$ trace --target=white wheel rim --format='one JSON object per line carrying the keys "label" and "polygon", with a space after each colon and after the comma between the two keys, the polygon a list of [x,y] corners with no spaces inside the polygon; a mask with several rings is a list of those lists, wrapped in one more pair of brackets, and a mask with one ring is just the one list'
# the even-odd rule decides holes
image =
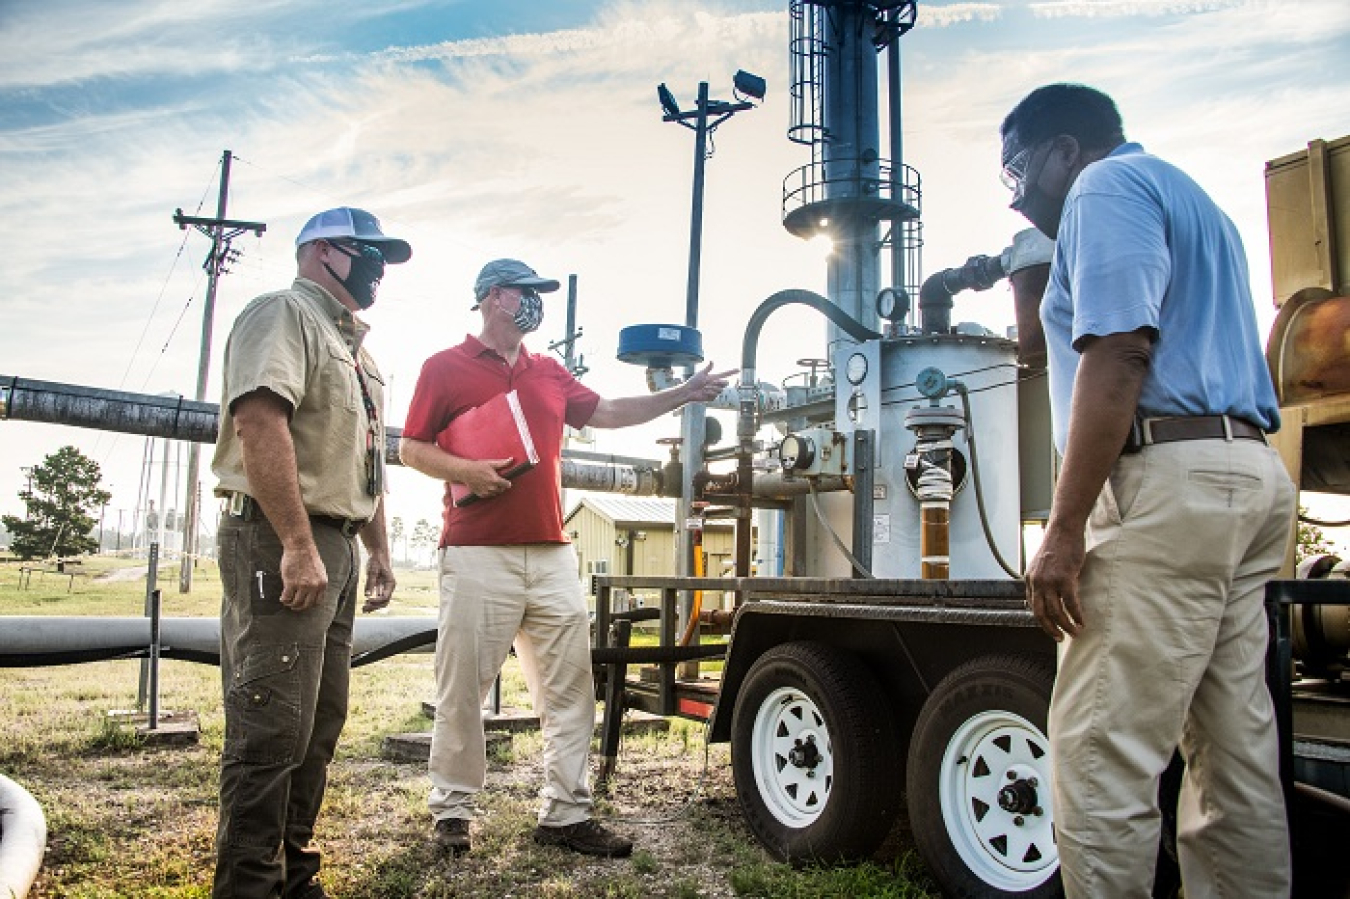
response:
{"label": "white wheel rim", "polygon": [[1039,728],[1017,715],[1004,711],[987,711],[969,719],[953,735],[944,754],[939,777],[939,796],[943,818],[953,845],[968,869],[987,885],[1011,892],[1025,891],[1047,881],[1058,867],[1051,803],[1052,774],[1047,740]]}
{"label": "white wheel rim", "polygon": [[794,688],[779,688],[766,697],[756,712],[750,748],[752,766],[758,792],[769,812],[782,824],[794,828],[803,828],[815,822],[824,811],[832,788],[834,763],[831,743],[821,710],[808,695]]}

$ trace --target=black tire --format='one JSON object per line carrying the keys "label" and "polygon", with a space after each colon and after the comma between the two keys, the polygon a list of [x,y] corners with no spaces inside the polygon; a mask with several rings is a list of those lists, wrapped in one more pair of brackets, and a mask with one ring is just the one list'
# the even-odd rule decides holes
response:
{"label": "black tire", "polygon": [[907,771],[907,805],[915,841],[932,874],[946,895],[963,899],[993,899],[999,897],[1046,899],[1062,895],[1050,797],[1051,767],[1045,730],[1054,673],[1049,665],[1027,657],[1006,655],[978,658],[960,665],[937,685],[921,710],[909,748]]}
{"label": "black tire", "polygon": [[794,863],[817,862],[832,863],[866,858],[879,847],[901,808],[902,767],[893,714],[877,681],[857,657],[829,645],[798,641],[773,648],[755,662],[737,696],[732,719],[733,770],[738,797],[749,826],[761,843],[778,859]]}

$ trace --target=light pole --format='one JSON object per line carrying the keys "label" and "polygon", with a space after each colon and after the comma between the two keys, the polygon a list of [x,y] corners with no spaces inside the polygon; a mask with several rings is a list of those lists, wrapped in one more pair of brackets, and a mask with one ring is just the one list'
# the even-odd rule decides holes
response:
{"label": "light pole", "polygon": [[[104,553],[104,520],[108,503],[106,500],[101,507],[99,523],[98,552],[100,555]],[[109,484],[110,489],[113,485]],[[111,498],[111,493],[108,497]]]}
{"label": "light pole", "polygon": [[[657,94],[664,113],[663,121],[677,123],[694,131],[696,135],[693,178],[685,325],[692,330],[697,328],[698,314],[705,166],[708,155],[708,138],[717,127],[738,112],[753,109],[756,104],[746,99],[763,100],[766,88],[765,79],[739,69],[732,80],[737,103],[709,99],[707,82],[700,82],[695,108],[681,111],[676,100],[664,83],[658,85]],[[702,404],[690,404],[682,410],[681,438],[683,462],[681,493],[676,515],[678,542],[677,574],[688,577],[695,572],[696,530],[701,530],[702,521],[693,522],[693,477],[703,464],[703,448],[706,437],[705,410]],[[680,615],[683,630],[687,631],[693,603],[692,594],[686,592],[681,596]],[[693,374],[691,366],[686,369],[686,378]]]}

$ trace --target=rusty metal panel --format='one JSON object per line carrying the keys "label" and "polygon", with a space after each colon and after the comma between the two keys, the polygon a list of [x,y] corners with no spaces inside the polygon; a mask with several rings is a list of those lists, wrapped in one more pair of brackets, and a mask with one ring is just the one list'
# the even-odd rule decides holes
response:
{"label": "rusty metal panel", "polygon": [[1306,149],[1269,161],[1265,166],[1274,304],[1279,306],[1296,293],[1315,287],[1335,293],[1350,293],[1350,135],[1332,141],[1312,140]]}

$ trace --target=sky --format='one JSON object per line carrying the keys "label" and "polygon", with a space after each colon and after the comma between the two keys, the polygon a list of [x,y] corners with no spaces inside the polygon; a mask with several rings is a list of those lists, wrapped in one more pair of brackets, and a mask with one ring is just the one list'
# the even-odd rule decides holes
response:
{"label": "sky", "polygon": [[[390,385],[387,421],[402,424],[423,359],[479,330],[470,287],[484,261],[519,257],[548,277],[576,276],[585,383],[610,398],[646,391],[643,370],[615,359],[622,327],[684,321],[693,158],[693,132],[663,120],[654,87],[664,81],[686,109],[705,80],[714,99],[732,100],[731,76],[744,68],[769,82],[764,102],[721,125],[706,169],[699,319],[706,356],[723,369],[737,366],[745,323],[762,300],[785,287],[825,292],[825,247],[789,235],[780,225],[782,180],[811,159],[808,149],[788,141],[788,3],[758,0],[403,0],[361,5],[312,0],[53,0],[0,5],[0,284],[0,375],[152,394],[195,395],[202,335],[207,237],[174,225],[172,214],[215,216],[223,151],[233,154],[227,218],[267,223],[265,235],[235,238],[240,257],[218,284],[207,400],[218,401],[221,356],[231,320],[254,295],[288,285],[294,273],[294,237],[311,213],[340,204],[366,207],[415,249],[410,263],[390,268],[372,311],[368,344]],[[921,172],[925,274],[1003,249],[1025,225],[998,179],[1000,119],[1027,92],[1050,81],[1086,82],[1114,96],[1130,138],[1188,170],[1235,220],[1245,241],[1262,332],[1273,322],[1263,172],[1265,161],[1350,133],[1350,92],[1337,76],[1350,50],[1350,7],[1342,0],[1017,0],[919,3],[918,25],[903,39],[904,161]],[[0,421],[0,512],[21,514],[22,468],[71,443],[99,462],[113,497],[106,514],[129,525],[144,472],[145,438],[28,422]],[[824,356],[825,326],[812,312],[790,308],[771,317],[760,340],[759,375],[777,382],[799,370],[795,360]],[[413,471],[391,472],[390,516],[437,520],[440,487]],[[593,450],[660,460],[657,438],[678,435],[678,421],[667,418],[640,428],[598,434]],[[959,297],[953,321],[974,321],[1000,332],[1013,322],[1011,294],[1002,286]],[[558,293],[529,348],[540,352],[563,336],[566,303]],[[171,449],[170,487],[185,476],[186,449]],[[203,450],[204,492],[212,489],[209,446]],[[157,465],[149,476],[153,500],[165,472]]]}

